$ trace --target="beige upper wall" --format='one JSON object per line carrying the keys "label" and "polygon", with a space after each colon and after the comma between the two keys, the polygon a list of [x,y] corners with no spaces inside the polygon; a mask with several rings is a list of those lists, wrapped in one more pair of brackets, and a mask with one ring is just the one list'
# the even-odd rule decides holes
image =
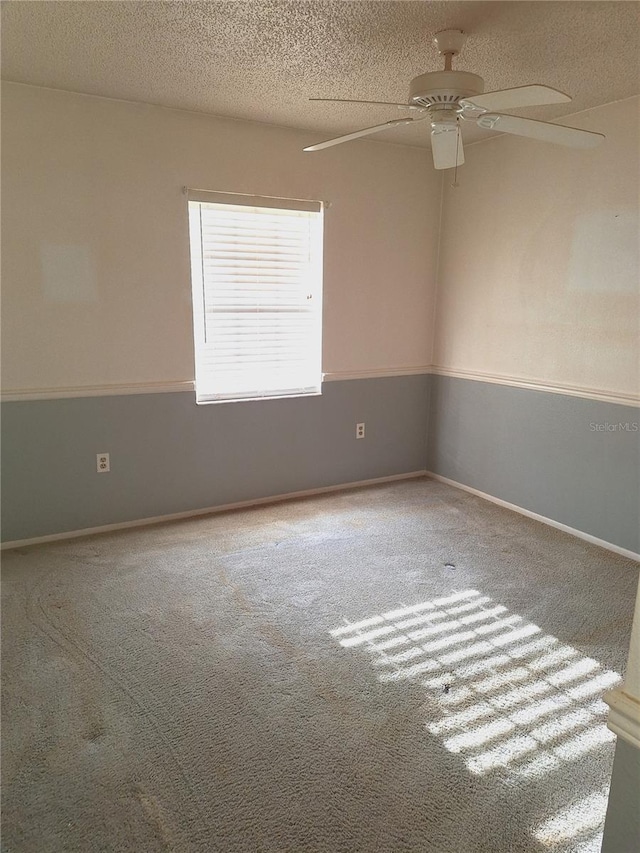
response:
{"label": "beige upper wall", "polygon": [[311,137],[302,132],[5,83],[2,104],[3,392],[192,380],[193,374],[187,221],[182,186],[323,199],[333,203],[326,216],[324,371],[352,373],[422,366],[432,361],[447,369],[625,394],[638,394],[640,300],[638,294],[638,98],[612,104],[575,116],[571,123],[608,134],[606,143],[596,151],[582,152],[504,136],[468,147],[456,190],[445,180],[435,346],[431,338],[441,176],[432,169],[427,151],[373,142],[357,142],[314,155],[300,152]]}
{"label": "beige upper wall", "polygon": [[194,376],[187,211],[182,186],[330,201],[325,220],[324,320],[324,371],[329,372],[365,372],[429,364],[432,342],[426,331],[432,328],[439,213],[440,181],[423,150],[373,142],[358,142],[313,155],[301,151],[312,139],[309,133],[5,83],[2,104],[3,392],[190,380]]}
{"label": "beige upper wall", "polygon": [[503,135],[469,147],[458,177],[459,187],[453,189],[445,179],[434,364],[452,370],[491,374],[633,395],[638,393],[640,366],[640,292],[638,209],[639,193],[639,98],[633,98],[575,115],[564,123],[607,134],[606,143],[592,151],[579,151]]}

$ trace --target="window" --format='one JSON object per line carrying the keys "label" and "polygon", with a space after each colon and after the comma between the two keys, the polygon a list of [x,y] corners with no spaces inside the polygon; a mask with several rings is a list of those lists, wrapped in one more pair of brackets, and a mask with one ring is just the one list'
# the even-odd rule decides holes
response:
{"label": "window", "polygon": [[318,202],[273,199],[231,194],[190,192],[189,209],[195,350],[196,402],[251,399],[321,393],[322,255],[322,204]]}

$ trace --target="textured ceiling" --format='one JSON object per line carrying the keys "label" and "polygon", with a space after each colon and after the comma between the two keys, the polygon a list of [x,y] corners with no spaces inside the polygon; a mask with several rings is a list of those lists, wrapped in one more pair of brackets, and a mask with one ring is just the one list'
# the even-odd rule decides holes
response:
{"label": "textured ceiling", "polygon": [[[572,104],[522,110],[524,116],[553,119],[640,92],[640,2],[384,2],[315,0],[235,2],[71,2],[6,0],[2,5],[2,71],[5,79],[55,88],[157,104],[317,131],[317,140],[399,117],[394,108],[314,104],[307,99],[315,96],[407,101],[409,79],[422,72],[442,69],[442,61],[431,41],[432,34],[444,28],[462,28],[469,38],[454,67],[481,74],[487,91],[535,82],[551,85],[574,96]],[[429,144],[426,125],[385,131],[376,138],[414,145]],[[465,125],[465,140],[481,139],[485,132]]]}

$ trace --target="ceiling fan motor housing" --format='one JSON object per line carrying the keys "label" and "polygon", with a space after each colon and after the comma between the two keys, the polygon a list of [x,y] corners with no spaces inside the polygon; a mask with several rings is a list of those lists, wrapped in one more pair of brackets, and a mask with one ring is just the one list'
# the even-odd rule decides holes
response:
{"label": "ceiling fan motor housing", "polygon": [[478,75],[463,71],[437,71],[425,73],[414,78],[410,83],[409,103],[428,108],[445,111],[459,111],[458,102],[463,99],[472,97],[484,93],[484,80]]}

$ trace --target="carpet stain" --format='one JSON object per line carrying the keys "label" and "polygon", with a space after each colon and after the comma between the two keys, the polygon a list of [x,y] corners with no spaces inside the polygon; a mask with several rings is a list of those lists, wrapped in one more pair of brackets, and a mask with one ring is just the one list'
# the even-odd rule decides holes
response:
{"label": "carpet stain", "polygon": [[[65,659],[74,660],[87,670],[103,675],[128,700],[130,705],[142,713],[164,743],[167,754],[189,794],[189,799],[203,825],[208,825],[201,797],[197,795],[190,777],[177,754],[158,715],[149,705],[156,704],[153,697],[144,693],[140,695],[140,685],[130,685],[111,667],[97,658],[89,651],[83,624],[78,620],[69,615],[64,625],[57,623],[43,602],[43,594],[38,594],[48,577],[47,573],[33,585],[28,595],[26,606],[29,622],[60,649]],[[94,742],[106,732],[101,713],[95,701],[95,693],[91,686],[92,678],[81,678],[81,684],[90,686],[82,692],[81,697],[85,720],[88,724],[84,731],[85,741]]]}
{"label": "carpet stain", "polygon": [[[85,623],[67,598],[53,598],[50,592],[45,605],[43,594],[36,599],[37,608],[53,630],[66,641],[65,655],[71,653],[71,659],[75,656],[77,664],[82,670],[75,683],[80,704],[83,723],[82,737],[87,741],[93,743],[105,734],[106,729],[102,707],[96,696],[96,680],[93,676],[95,665],[88,651],[89,640]],[[56,609],[58,617],[63,621],[56,623],[51,617],[51,607]],[[75,647],[76,655],[70,650]]]}
{"label": "carpet stain", "polygon": [[164,850],[174,852],[176,849],[175,837],[171,827],[167,821],[165,812],[156,797],[149,793],[140,783],[136,783],[133,788],[133,792],[135,797],[140,804],[145,815],[148,821],[154,828],[163,844]]}
{"label": "carpet stain", "polygon": [[317,674],[311,661],[274,624],[264,619],[247,596],[243,589],[230,579],[223,567],[218,566],[218,575],[221,583],[230,591],[237,606],[246,615],[250,615],[258,619],[255,626],[258,631],[268,642],[296,664],[300,670],[305,672],[306,676],[313,685],[316,696],[330,702],[339,704],[343,713],[345,709],[346,699],[327,686],[323,671]]}

